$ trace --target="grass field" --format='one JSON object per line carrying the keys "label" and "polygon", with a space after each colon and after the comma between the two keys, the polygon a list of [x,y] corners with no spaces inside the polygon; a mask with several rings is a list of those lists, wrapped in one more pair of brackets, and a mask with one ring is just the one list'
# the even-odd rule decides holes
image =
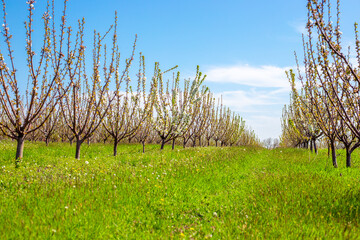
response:
{"label": "grass field", "polygon": [[346,170],[344,153],[340,152],[339,158],[340,168],[333,169],[325,151],[316,156],[304,150],[292,149],[282,149],[270,150],[254,148],[192,148],[159,151],[157,146],[147,146],[147,153],[141,154],[141,145],[123,145],[119,147],[119,157],[112,157],[112,145],[96,144],[82,147],[82,160],[73,159],[75,149],[67,144],[54,143],[47,147],[42,143],[25,143],[24,161],[18,169],[14,168],[13,158],[15,153],[15,144],[8,141],[0,142],[0,239],[169,239],[198,239],[211,238],[216,239],[293,238],[355,239],[360,236],[359,219],[360,215],[360,196],[359,151],[353,154],[353,168]]}

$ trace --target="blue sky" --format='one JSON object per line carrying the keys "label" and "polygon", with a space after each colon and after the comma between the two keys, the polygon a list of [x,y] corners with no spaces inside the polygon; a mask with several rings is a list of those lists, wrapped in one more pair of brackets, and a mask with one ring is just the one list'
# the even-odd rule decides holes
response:
{"label": "blue sky", "polygon": [[[305,0],[261,0],[255,1],[233,0],[123,0],[68,0],[68,22],[74,27],[77,19],[85,17],[88,38],[91,42],[93,29],[103,32],[113,23],[114,11],[118,10],[119,26],[119,39],[123,56],[129,55],[135,34],[138,34],[137,50],[142,52],[146,56],[147,72],[151,73],[155,61],[159,62],[164,69],[178,64],[183,77],[193,76],[197,64],[208,77],[205,83],[218,96],[223,95],[224,103],[243,116],[249,126],[253,128],[261,139],[278,137],[281,132],[280,119],[283,105],[289,103],[289,87],[284,71],[295,66],[293,51],[297,51],[298,55],[302,57],[302,45],[301,34],[304,30],[307,13]],[[23,23],[26,19],[27,10],[26,0],[6,0],[10,30],[14,36],[13,46],[19,46],[16,50],[17,60],[23,58],[25,41]],[[360,16],[357,11],[360,7],[360,0],[343,0],[341,5],[342,13],[342,27],[344,34],[343,44],[350,44],[353,39],[353,23],[360,20]],[[34,16],[36,26],[40,26],[41,22],[39,17],[44,11],[44,0],[38,0],[35,6],[37,15]],[[56,0],[57,9],[61,10],[62,1]],[[34,33],[41,35],[41,30]]]}

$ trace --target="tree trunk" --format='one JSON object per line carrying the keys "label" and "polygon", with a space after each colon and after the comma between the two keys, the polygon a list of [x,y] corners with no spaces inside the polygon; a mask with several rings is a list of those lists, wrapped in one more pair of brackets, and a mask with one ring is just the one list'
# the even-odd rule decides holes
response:
{"label": "tree trunk", "polygon": [[201,147],[201,137],[199,137],[199,147]]}
{"label": "tree trunk", "polygon": [[17,146],[15,162],[16,167],[18,167],[18,163],[20,162],[23,157],[23,153],[24,145],[25,138],[24,135],[20,135],[16,140],[17,140]]}
{"label": "tree trunk", "polygon": [[352,151],[350,150],[350,146],[346,146],[346,167],[351,167],[351,157]]}
{"label": "tree trunk", "polygon": [[210,144],[210,139],[211,138],[207,139],[207,145],[209,148]]}
{"label": "tree trunk", "polygon": [[76,141],[76,152],[75,157],[76,159],[80,159],[80,154],[81,144],[84,142],[80,140],[78,138]]}
{"label": "tree trunk", "polygon": [[172,150],[174,150],[175,146],[175,139],[173,139],[172,144]]}
{"label": "tree trunk", "polygon": [[145,141],[143,141],[142,144],[143,153],[145,153]]}
{"label": "tree trunk", "polygon": [[337,162],[336,156],[335,141],[331,140],[330,146],[331,148],[332,161],[334,168],[337,168],[338,167]]}
{"label": "tree trunk", "polygon": [[192,147],[195,147],[196,145],[196,138],[193,139]]}
{"label": "tree trunk", "polygon": [[117,152],[118,142],[115,138],[114,142],[113,151],[113,156],[117,156]]}
{"label": "tree trunk", "polygon": [[164,149],[165,141],[166,140],[162,139],[161,144],[161,148],[159,149],[163,150]]}
{"label": "tree trunk", "polygon": [[186,148],[186,140],[184,136],[183,139],[183,148]]}
{"label": "tree trunk", "polygon": [[310,143],[310,151],[313,152],[313,140],[311,138]]}
{"label": "tree trunk", "polygon": [[218,142],[219,141],[215,140],[216,144],[216,147],[218,147]]}
{"label": "tree trunk", "polygon": [[46,146],[50,145],[49,144],[49,138],[47,136],[45,140]]}
{"label": "tree trunk", "polygon": [[315,154],[319,153],[318,152],[318,150],[316,144],[316,140],[314,139],[313,143]]}

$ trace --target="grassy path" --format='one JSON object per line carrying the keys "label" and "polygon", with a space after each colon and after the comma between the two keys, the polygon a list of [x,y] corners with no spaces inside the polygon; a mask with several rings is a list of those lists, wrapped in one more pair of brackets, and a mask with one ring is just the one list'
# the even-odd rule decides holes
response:
{"label": "grassy path", "polygon": [[111,145],[94,145],[83,149],[84,157],[78,161],[72,159],[74,149],[64,144],[53,144],[47,148],[42,144],[26,144],[25,159],[20,169],[15,169],[11,161],[14,143],[2,142],[0,149],[0,239],[160,239],[168,238],[183,239],[202,239],[206,238],[223,239],[284,238],[319,238],[356,239],[360,234],[358,227],[360,207],[358,153],[354,153],[354,169],[346,169],[342,166],[338,169],[331,168],[324,153],[309,156],[306,151],[287,149],[270,151],[261,149],[245,148],[205,148],[166,150],[159,152],[156,146],[150,146],[147,154],[140,154],[141,146],[133,145],[120,146],[118,158],[111,157]]}

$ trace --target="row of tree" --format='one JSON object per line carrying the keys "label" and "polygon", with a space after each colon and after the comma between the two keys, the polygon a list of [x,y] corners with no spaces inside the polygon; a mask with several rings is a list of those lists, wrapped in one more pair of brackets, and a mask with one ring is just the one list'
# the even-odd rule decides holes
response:
{"label": "row of tree", "polygon": [[359,94],[360,76],[360,42],[358,36],[358,26],[355,22],[355,51],[351,52],[349,47],[343,49],[342,34],[340,30],[340,0],[337,1],[337,13],[333,23],[331,0],[308,0],[308,10],[307,37],[303,36],[304,56],[304,70],[302,70],[295,55],[298,65],[298,81],[295,81],[295,74],[292,70],[287,73],[292,89],[290,104],[283,109],[282,128],[282,134],[281,141],[283,145],[288,146],[310,148],[317,151],[317,140],[325,138],[331,151],[333,167],[338,167],[336,156],[336,145],[341,144],[346,150],[346,166],[351,167],[351,153],[360,146],[360,98]]}
{"label": "row of tree", "polygon": [[[145,69],[145,57],[140,53],[138,62],[139,66],[135,81],[130,80],[131,68],[135,57],[136,39],[130,56],[122,66],[117,38],[117,16],[114,23],[104,35],[95,31],[91,51],[92,55],[91,64],[88,65],[87,49],[84,30],[85,20],[79,21],[75,32],[71,26],[67,26],[66,18],[67,0],[64,1],[64,8],[60,21],[60,28],[56,29],[54,1],[47,3],[47,9],[43,16],[43,41],[38,51],[33,47],[34,31],[34,0],[27,1],[29,15],[26,23],[26,49],[28,73],[26,81],[18,79],[19,75],[15,64],[10,33],[6,18],[6,6],[3,0],[4,22],[2,32],[5,44],[0,55],[0,129],[2,134],[17,141],[16,161],[22,158],[25,140],[43,140],[47,143],[57,140],[76,142],[76,158],[80,158],[81,145],[86,141],[111,141],[114,145],[114,155],[117,155],[117,145],[125,139],[142,143],[144,147],[146,142],[160,143],[162,150],[167,143],[187,145],[200,146],[213,144],[224,146],[255,144],[259,142],[253,131],[246,128],[242,118],[225,107],[220,100],[216,101],[212,93],[203,84],[205,77],[198,68],[193,80],[185,80],[181,87],[180,72],[174,72],[177,66],[162,72],[158,63],[155,64],[154,71],[148,86]],[[106,40],[111,34],[111,41]]]}

